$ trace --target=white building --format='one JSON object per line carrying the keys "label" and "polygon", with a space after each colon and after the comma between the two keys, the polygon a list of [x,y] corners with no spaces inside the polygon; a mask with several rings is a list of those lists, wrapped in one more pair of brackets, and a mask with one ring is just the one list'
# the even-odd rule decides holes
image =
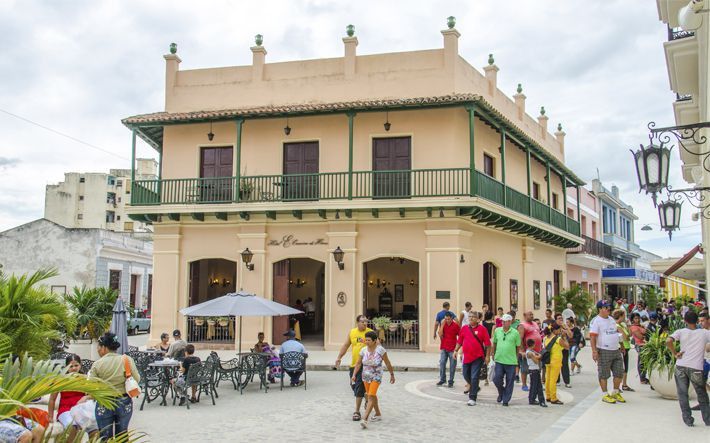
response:
{"label": "white building", "polygon": [[[113,231],[142,232],[148,231],[146,224],[132,220],[125,214],[125,205],[129,202],[131,173],[130,169],[111,169],[109,173],[65,173],[65,180],[55,185],[46,185],[45,208],[44,217],[67,228],[92,228],[105,229]],[[137,159],[136,179],[142,179],[149,180],[157,178],[157,162],[153,159]]]}
{"label": "white building", "polygon": [[42,268],[55,268],[60,274],[43,282],[55,293],[71,292],[74,287],[110,287],[117,290],[125,300],[137,308],[150,309],[152,290],[152,259],[153,243],[147,234],[120,233],[101,229],[67,228],[46,219],[39,219],[0,233],[0,264],[4,273],[17,275],[34,272]]}

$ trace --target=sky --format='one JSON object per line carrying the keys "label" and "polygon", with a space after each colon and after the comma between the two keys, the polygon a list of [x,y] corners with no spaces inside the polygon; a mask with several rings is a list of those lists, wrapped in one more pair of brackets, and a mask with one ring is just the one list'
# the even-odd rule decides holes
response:
{"label": "sky", "polygon": [[[617,184],[622,200],[631,205],[639,218],[635,226],[636,241],[644,248],[661,256],[679,256],[700,242],[700,223],[691,221],[691,207],[686,201],[680,231],[675,232],[671,243],[658,226],[658,216],[649,196],[639,193],[630,150],[648,142],[646,124],[655,120],[660,127],[674,125],[672,103],[675,97],[670,88],[662,45],[668,32],[659,20],[655,0],[561,0],[540,2],[527,0],[425,1],[238,1],[64,1],[0,0],[0,232],[43,216],[45,186],[62,181],[64,172],[95,172],[130,167],[130,131],[121,124],[121,117],[164,110],[164,61],[170,42],[177,42],[182,69],[243,65],[250,65],[255,34],[263,34],[269,62],[342,56],[345,25],[354,24],[359,41],[358,55],[443,47],[440,31],[446,28],[446,16],[456,16],[460,55],[481,70],[491,52],[498,67],[498,87],[512,97],[518,83],[522,83],[529,113],[533,115],[544,105],[552,129],[562,122],[565,132],[566,164],[591,186],[591,179],[599,177],[608,189]],[[669,183],[686,188],[680,173],[681,162],[675,149]],[[139,147],[138,156],[157,156],[144,143]],[[648,223],[654,231],[639,230]]]}

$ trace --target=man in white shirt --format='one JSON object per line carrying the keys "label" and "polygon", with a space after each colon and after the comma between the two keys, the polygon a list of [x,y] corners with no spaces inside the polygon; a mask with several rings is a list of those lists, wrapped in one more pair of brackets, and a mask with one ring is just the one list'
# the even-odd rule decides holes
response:
{"label": "man in white shirt", "polygon": [[[676,387],[683,420],[686,425],[692,427],[694,423],[688,397],[689,385],[692,384],[698,396],[700,408],[705,425],[710,427],[710,407],[703,374],[704,356],[706,351],[710,345],[710,331],[697,327],[698,315],[690,309],[684,317],[686,328],[676,330],[668,337],[666,344],[669,349],[676,359],[675,376]],[[676,351],[675,341],[680,342],[682,351]]]}
{"label": "man in white shirt", "polygon": [[[602,401],[608,403],[626,403],[619,390],[624,373],[623,357],[620,350],[620,328],[614,319],[610,316],[611,304],[605,300],[601,300],[597,302],[598,315],[592,321],[590,325],[590,335],[593,360],[597,362],[599,383],[600,387],[604,394]],[[608,393],[607,380],[613,372],[613,393]]]}
{"label": "man in white shirt", "polygon": [[290,376],[290,386],[300,386],[304,383],[299,379],[303,372],[302,370],[289,370],[287,364],[284,363],[283,355],[289,352],[297,352],[303,354],[307,358],[308,354],[304,346],[299,341],[295,339],[295,333],[292,329],[283,334],[288,339],[282,343],[280,350],[280,355],[282,359],[282,366],[284,367],[284,371]]}

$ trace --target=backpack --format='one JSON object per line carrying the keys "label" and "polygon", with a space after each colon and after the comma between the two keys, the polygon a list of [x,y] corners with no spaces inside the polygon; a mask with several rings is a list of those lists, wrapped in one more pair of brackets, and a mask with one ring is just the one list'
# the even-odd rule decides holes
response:
{"label": "backpack", "polygon": [[560,336],[556,336],[542,349],[541,354],[541,363],[545,365],[550,364],[551,358],[551,350],[554,345],[558,339],[559,337]]}

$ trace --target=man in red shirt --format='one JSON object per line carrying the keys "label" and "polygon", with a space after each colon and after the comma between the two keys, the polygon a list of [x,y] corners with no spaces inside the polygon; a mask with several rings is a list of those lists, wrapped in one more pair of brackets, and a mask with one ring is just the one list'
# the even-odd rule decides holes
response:
{"label": "man in red shirt", "polygon": [[527,378],[528,368],[526,354],[526,344],[528,339],[534,340],[534,351],[540,353],[542,349],[542,339],[539,328],[534,321],[534,314],[531,310],[524,313],[524,320],[518,327],[518,331],[521,338],[521,345],[519,349],[519,362],[523,391],[528,391]]}
{"label": "man in red shirt", "polygon": [[445,315],[444,319],[439,328],[438,334],[441,339],[440,351],[440,379],[436,386],[443,386],[446,382],[446,367],[447,359],[449,362],[449,378],[448,387],[453,387],[456,364],[456,359],[454,353],[460,328],[458,324],[454,320],[454,314],[449,310]]}
{"label": "man in red shirt", "polygon": [[465,379],[470,385],[468,406],[475,406],[479,389],[479,375],[482,367],[489,364],[490,358],[491,342],[487,330],[483,325],[479,324],[481,314],[478,312],[471,312],[469,316],[469,325],[463,326],[460,331],[454,354],[454,359],[456,359],[459,349],[463,348],[463,367],[462,371]]}

